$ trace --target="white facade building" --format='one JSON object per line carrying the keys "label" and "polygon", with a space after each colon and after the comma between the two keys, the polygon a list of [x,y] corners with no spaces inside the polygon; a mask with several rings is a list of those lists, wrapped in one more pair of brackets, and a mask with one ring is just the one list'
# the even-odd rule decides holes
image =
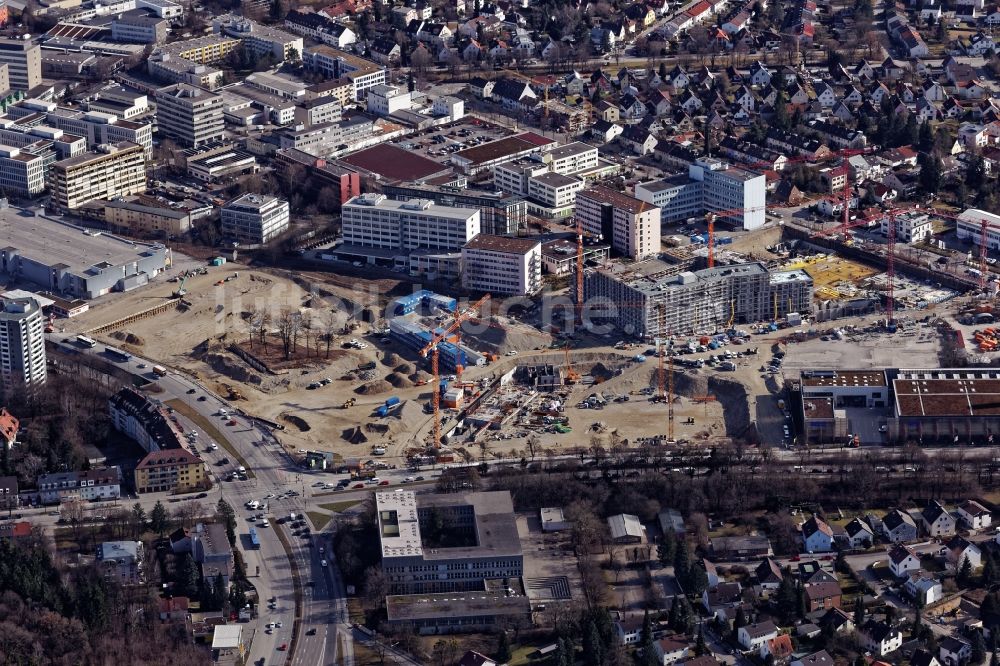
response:
{"label": "white facade building", "polygon": [[16,147],[0,145],[0,186],[6,192],[30,197],[41,193],[46,187],[46,172],[43,157]]}
{"label": "white facade building", "polygon": [[189,147],[197,147],[206,143],[221,140],[224,136],[223,97],[207,90],[186,84],[177,84],[158,90],[156,94],[158,128],[163,133]]}
{"label": "white facade building", "polygon": [[364,194],[353,198],[342,206],[342,231],[345,244],[381,249],[422,250],[458,250],[480,233],[480,209],[458,208],[438,205],[428,200],[414,199],[407,201],[391,200],[380,194]]}
{"label": "white facade building", "polygon": [[44,319],[39,302],[32,298],[0,299],[0,389],[2,394],[34,389],[44,384],[47,378],[46,355],[44,333]]}
{"label": "white facade building", "polygon": [[[917,214],[900,215],[895,217],[895,232],[897,241],[908,243],[919,243],[933,234],[933,227],[929,216],[925,214]],[[880,230],[884,236],[888,236],[891,218],[887,216],[881,220]]]}
{"label": "white facade building", "polygon": [[270,196],[247,193],[227,203],[221,210],[222,233],[228,238],[232,238],[242,244],[255,245],[263,245],[274,239],[289,227],[289,203]]}
{"label": "white facade building", "polygon": [[718,212],[732,210],[742,210],[742,215],[736,214],[724,216],[747,230],[757,229],[765,224],[766,188],[766,179],[764,175],[729,166],[726,162],[712,158],[702,158],[690,166],[687,177],[680,175],[653,182],[637,184],[635,188],[636,198],[655,205],[662,209],[661,217],[663,222],[675,222],[708,212]]}
{"label": "white facade building", "polygon": [[381,84],[371,87],[368,91],[366,100],[368,112],[379,116],[387,116],[398,111],[409,110],[412,105],[411,93],[395,85]]}
{"label": "white facade building", "polygon": [[479,234],[462,248],[462,286],[469,290],[512,295],[531,295],[539,291],[542,285],[542,269],[541,242],[535,239],[502,237]]}

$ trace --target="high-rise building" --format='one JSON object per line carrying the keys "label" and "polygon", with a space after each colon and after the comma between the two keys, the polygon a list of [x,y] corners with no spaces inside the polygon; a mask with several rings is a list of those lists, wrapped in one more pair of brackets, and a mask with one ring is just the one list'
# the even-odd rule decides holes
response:
{"label": "high-rise building", "polygon": [[75,209],[94,199],[107,199],[141,193],[146,189],[145,157],[142,146],[129,142],[99,146],[97,152],[87,153],[56,162],[49,168],[50,190],[53,204],[64,210]]}
{"label": "high-rise building", "polygon": [[272,196],[246,193],[227,203],[221,210],[222,231],[225,236],[242,244],[257,245],[266,244],[286,230],[289,225],[289,203]]}
{"label": "high-rise building", "polygon": [[0,299],[0,394],[34,389],[44,384],[47,376],[45,343],[44,336],[44,319],[39,302],[32,298],[17,298],[15,299]]}
{"label": "high-rise building", "polygon": [[364,194],[353,198],[342,206],[342,224],[344,243],[364,248],[413,251],[418,250],[439,250],[456,252],[480,232],[480,211],[476,209],[441,206],[423,198],[404,201],[389,200],[382,194]]}
{"label": "high-rise building", "polygon": [[10,86],[16,90],[27,91],[42,84],[41,65],[41,49],[39,45],[32,41],[8,39],[0,39],[0,63],[8,64],[8,74]]}
{"label": "high-rise building", "polygon": [[223,97],[207,90],[182,83],[159,89],[156,94],[157,110],[156,115],[159,131],[188,147],[195,147],[224,138]]}
{"label": "high-rise building", "polygon": [[601,236],[610,242],[614,250],[633,259],[643,259],[657,254],[660,249],[660,210],[653,205],[603,186],[596,186],[579,192],[576,198],[576,215],[585,232],[593,236]]}

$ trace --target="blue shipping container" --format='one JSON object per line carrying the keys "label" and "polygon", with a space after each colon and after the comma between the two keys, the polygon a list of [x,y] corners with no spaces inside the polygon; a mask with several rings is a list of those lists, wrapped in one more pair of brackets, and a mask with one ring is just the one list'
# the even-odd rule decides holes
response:
{"label": "blue shipping container", "polygon": [[400,399],[397,397],[391,397],[385,401],[385,407],[392,407],[400,403]]}

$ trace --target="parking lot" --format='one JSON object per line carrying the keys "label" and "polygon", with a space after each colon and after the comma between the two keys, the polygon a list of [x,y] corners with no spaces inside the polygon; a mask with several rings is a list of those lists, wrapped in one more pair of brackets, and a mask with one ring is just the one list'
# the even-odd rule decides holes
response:
{"label": "parking lot", "polygon": [[399,147],[438,161],[445,162],[450,155],[463,149],[473,147],[512,134],[512,132],[502,127],[484,122],[475,118],[466,118],[458,122],[424,131],[410,136],[397,138],[392,141]]}

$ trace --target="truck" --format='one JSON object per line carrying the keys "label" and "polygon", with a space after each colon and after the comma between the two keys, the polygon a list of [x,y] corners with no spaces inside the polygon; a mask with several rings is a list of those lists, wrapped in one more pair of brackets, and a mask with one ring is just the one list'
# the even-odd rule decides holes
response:
{"label": "truck", "polygon": [[387,399],[384,404],[387,407],[392,407],[400,403],[400,398],[395,396]]}
{"label": "truck", "polygon": [[166,376],[167,372],[166,368],[160,365],[154,365],[152,369],[153,373],[158,376],[162,377]]}

